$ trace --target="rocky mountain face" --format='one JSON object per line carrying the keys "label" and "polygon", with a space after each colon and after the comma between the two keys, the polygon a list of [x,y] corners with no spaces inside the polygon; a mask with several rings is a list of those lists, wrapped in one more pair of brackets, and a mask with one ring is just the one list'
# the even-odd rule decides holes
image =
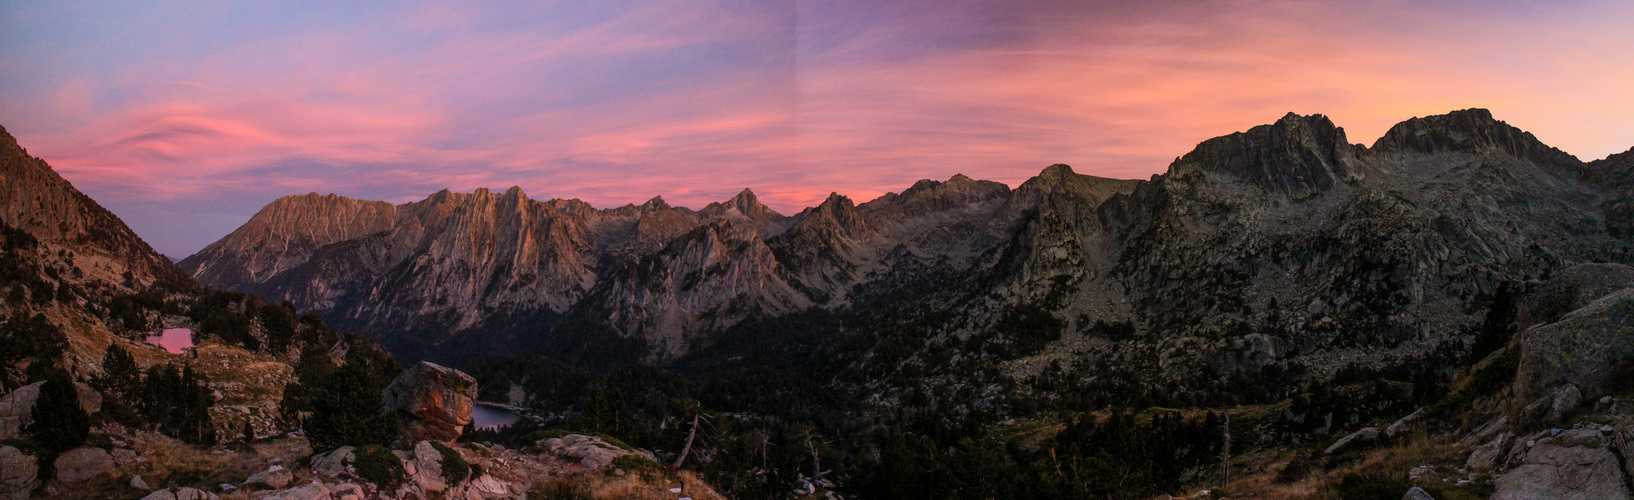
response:
{"label": "rocky mountain face", "polygon": [[42,160],[29,155],[4,128],[0,128],[0,184],[8,187],[0,193],[0,223],[29,235],[40,244],[37,255],[42,259],[41,265],[65,271],[52,279],[54,285],[73,285],[81,288],[109,293],[134,290],[161,279],[187,279],[166,257],[156,252],[125,225],[119,218],[73,187]]}
{"label": "rocky mountain face", "polygon": [[[267,206],[243,227],[179,264],[205,283],[260,293],[316,311],[338,326],[376,334],[410,359],[463,351],[475,338],[497,346],[542,341],[536,337],[573,338],[605,330],[616,339],[635,339],[640,345],[636,359],[667,359],[686,352],[701,334],[722,330],[746,318],[784,314],[820,305],[845,305],[851,288],[889,272],[891,259],[944,260],[959,268],[1001,240],[1007,225],[991,217],[1012,197],[1008,187],[959,175],[946,182],[923,181],[899,195],[894,193],[860,206],[836,194],[820,205],[788,218],[761,204],[750,190],[697,211],[672,207],[658,197],[644,204],[597,210],[577,200],[532,201],[517,187],[499,195],[483,189],[471,194],[440,192],[420,202],[396,205],[313,194],[282,198]],[[1133,184],[1108,180],[1109,186]]]}
{"label": "rocky mountain face", "polygon": [[[1477,109],[1403,121],[1370,146],[1354,144],[1327,117],[1288,114],[1276,123],[1205,141],[1150,181],[1102,179],[1056,164],[1015,188],[958,175],[944,182],[924,181],[859,205],[838,194],[793,216],[778,215],[745,193],[695,212],[655,199],[643,205],[598,210],[575,200],[533,201],[514,188],[502,195],[447,193],[399,206],[311,195],[280,199],[232,234],[181,264],[205,282],[256,291],[318,311],[336,323],[376,335],[410,359],[482,346],[532,346],[548,353],[617,345],[625,360],[671,360],[712,344],[724,332],[812,311],[895,317],[898,326],[940,314],[951,317],[910,336],[889,359],[858,358],[857,364],[885,363],[953,374],[991,364],[1011,377],[1036,378],[1050,363],[1079,369],[1082,381],[1114,389],[1155,375],[1178,388],[1230,375],[1313,378],[1349,365],[1396,365],[1463,343],[1500,283],[1538,278],[1576,263],[1629,261],[1631,152],[1586,164]],[[297,230],[279,222],[303,218],[334,220]]]}

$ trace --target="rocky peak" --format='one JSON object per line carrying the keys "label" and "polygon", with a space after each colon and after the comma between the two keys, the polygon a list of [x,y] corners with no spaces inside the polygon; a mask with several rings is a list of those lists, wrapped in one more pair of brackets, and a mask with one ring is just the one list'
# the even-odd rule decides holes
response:
{"label": "rocky peak", "polygon": [[183,269],[208,282],[224,286],[239,287],[255,283],[306,262],[316,250],[327,245],[389,230],[397,220],[397,207],[387,202],[361,200],[330,194],[309,194],[281,197],[264,207],[246,223],[224,238],[215,242],[179,263]]}
{"label": "rocky peak", "polygon": [[1004,184],[991,181],[978,181],[957,173],[947,181],[941,182],[928,179],[921,180],[900,194],[891,193],[857,207],[861,211],[873,217],[881,217],[885,213],[892,213],[902,217],[913,217],[945,210],[970,208],[985,201],[1004,198],[1010,196],[1010,189]]}
{"label": "rocky peak", "polygon": [[1046,199],[1064,196],[1071,199],[1076,203],[1087,205],[1092,208],[1117,194],[1129,194],[1140,181],[1113,179],[1080,174],[1076,174],[1070,166],[1063,164],[1055,164],[1047,167],[1038,175],[1026,181],[1015,190],[1010,203],[1014,211],[1037,206]]}
{"label": "rocky peak", "polygon": [[1373,149],[1383,152],[1401,152],[1432,153],[1455,152],[1482,153],[1495,150],[1520,158],[1529,159],[1541,165],[1559,166],[1580,164],[1576,158],[1558,149],[1545,145],[1533,135],[1494,118],[1489,110],[1476,108],[1420,118],[1415,117],[1395,125],[1374,144]]}
{"label": "rocky peak", "polygon": [[660,196],[655,196],[638,207],[639,211],[643,213],[670,209],[672,207]]}
{"label": "rocky peak", "polygon": [[747,221],[750,226],[767,235],[777,234],[784,226],[784,222],[787,218],[760,203],[754,194],[750,189],[744,189],[732,198],[724,202],[712,203],[697,213],[704,220],[723,218]]}
{"label": "rocky peak", "polygon": [[746,188],[730,199],[724,202],[711,203],[698,213],[706,218],[731,217],[733,212],[748,220],[758,222],[773,222],[783,220],[785,217],[760,203],[752,191]]}
{"label": "rocky peak", "polygon": [[867,222],[848,197],[832,192],[821,205],[807,209],[801,213],[797,222],[790,228],[790,232],[807,232],[857,240],[865,238],[872,232]]}
{"label": "rocky peak", "polygon": [[1247,131],[1207,140],[1170,166],[1170,176],[1187,179],[1191,174],[1201,174],[1213,179],[1250,185],[1266,192],[1283,194],[1292,199],[1303,199],[1322,193],[1338,183],[1358,181],[1363,177],[1359,157],[1367,153],[1364,147],[1348,143],[1344,131],[1322,115],[1303,116],[1289,113],[1273,124],[1254,127]]}

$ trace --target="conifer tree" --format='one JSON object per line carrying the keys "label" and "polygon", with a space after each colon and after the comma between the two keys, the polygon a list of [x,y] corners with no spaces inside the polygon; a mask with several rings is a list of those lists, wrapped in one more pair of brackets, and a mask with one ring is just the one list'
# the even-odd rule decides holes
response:
{"label": "conifer tree", "polygon": [[385,412],[382,392],[385,387],[377,373],[378,369],[359,353],[359,349],[352,349],[348,354],[346,362],[328,378],[319,389],[309,394],[313,414],[302,425],[314,452],[328,451],[343,446],[359,446],[367,444],[389,445],[396,438],[397,424],[395,416]]}
{"label": "conifer tree", "polygon": [[54,455],[83,445],[89,436],[90,420],[88,415],[80,405],[77,390],[66,371],[56,370],[43,383],[31,415],[32,421],[26,432],[49,453]]}

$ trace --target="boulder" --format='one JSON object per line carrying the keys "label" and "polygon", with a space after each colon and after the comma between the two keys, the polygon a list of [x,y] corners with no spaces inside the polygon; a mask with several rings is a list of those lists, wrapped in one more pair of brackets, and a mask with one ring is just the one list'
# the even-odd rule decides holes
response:
{"label": "boulder", "polygon": [[384,391],[385,407],[396,414],[401,425],[397,445],[402,448],[407,448],[422,440],[435,440],[446,444],[451,443],[460,436],[464,426],[472,422],[471,413],[478,394],[475,379],[460,371],[423,361],[401,373]]}
{"label": "boulder", "polygon": [[1466,461],[1465,468],[1470,471],[1484,472],[1494,468],[1506,454],[1508,445],[1512,442],[1515,436],[1513,433],[1505,433],[1496,437],[1489,442],[1475,448]]}
{"label": "boulder", "polygon": [[65,483],[72,483],[82,481],[112,472],[117,468],[111,455],[100,448],[90,447],[80,447],[65,452],[58,456],[54,463],[56,480]]}
{"label": "boulder", "polygon": [[140,500],[218,500],[218,495],[193,488],[182,488],[174,490],[168,488],[155,491],[144,497]]}
{"label": "boulder", "polygon": [[1495,481],[1495,492],[1491,498],[1497,500],[1512,500],[1545,498],[1562,500],[1617,499],[1629,499],[1629,491],[1624,481],[1624,475],[1616,456],[1608,447],[1608,440],[1595,429],[1574,429],[1564,431],[1554,437],[1541,439],[1527,452],[1525,462]]}
{"label": "boulder", "polygon": [[185,487],[177,490],[175,496],[177,500],[218,500],[219,496],[217,494],[189,487]]}
{"label": "boulder", "polygon": [[367,493],[361,486],[351,483],[342,483],[338,485],[333,485],[329,488],[332,500],[363,500],[367,497]]}
{"label": "boulder", "polygon": [[30,493],[38,484],[36,478],[38,474],[37,460],[34,456],[26,454],[17,448],[10,446],[0,446],[0,500],[27,499]]}
{"label": "boulder", "polygon": [[1408,425],[1420,418],[1424,411],[1422,408],[1396,421],[1387,427],[1385,432],[1387,437],[1393,438],[1408,431]]}
{"label": "boulder", "polygon": [[1569,383],[1556,390],[1552,399],[1548,418],[1550,422],[1557,422],[1578,408],[1582,400],[1582,394],[1575,385]]}
{"label": "boulder", "polygon": [[140,457],[139,453],[131,449],[119,448],[115,448],[109,452],[118,466],[122,467],[138,461]]}
{"label": "boulder", "polygon": [[1402,498],[1402,500],[1434,500],[1434,498],[1427,492],[1421,488],[1416,486],[1409,489]]}
{"label": "boulder", "polygon": [[151,491],[152,489],[144,479],[139,475],[134,475],[131,479],[129,483],[131,487],[143,491]]}
{"label": "boulder", "polygon": [[429,492],[440,492],[448,489],[448,485],[442,475],[442,466],[443,456],[427,441],[419,441],[413,448],[412,458],[404,462],[413,462],[413,467],[405,466],[405,470],[413,470],[410,479],[424,491]]}
{"label": "boulder", "polygon": [[461,486],[465,494],[464,498],[479,498],[483,499],[510,498],[525,490],[510,483],[498,479],[491,475],[484,475],[466,482]]}
{"label": "boulder", "polygon": [[[31,422],[33,408],[43,382],[37,382],[19,388],[0,398],[0,439],[12,439],[18,437],[21,429]],[[102,398],[100,394],[88,385],[76,382],[75,386],[80,400],[81,407],[88,413],[95,413],[99,411]]]}
{"label": "boulder", "polygon": [[1634,363],[1634,287],[1609,294],[1565,315],[1557,321],[1528,329],[1523,336],[1514,389],[1517,400],[1528,401],[1552,395],[1550,391],[1565,384],[1571,384],[1580,390],[1579,397],[1600,398],[1611,385],[1611,378],[1624,366]]}
{"label": "boulder", "polygon": [[329,477],[336,477],[344,473],[348,474],[353,473],[352,465],[355,461],[355,448],[350,446],[344,446],[331,451],[314,455],[309,462],[311,470],[321,475]]}
{"label": "boulder", "polygon": [[1335,453],[1360,444],[1373,441],[1377,439],[1380,433],[1378,429],[1373,427],[1368,427],[1357,431],[1340,439],[1325,449],[1323,453],[1326,455],[1331,455]]}
{"label": "boulder", "polygon": [[293,479],[293,475],[290,471],[279,465],[273,465],[266,470],[255,474],[249,477],[243,484],[245,486],[260,485],[265,486],[270,489],[279,489],[288,485]]}
{"label": "boulder", "polygon": [[1471,433],[1460,439],[1459,446],[1465,448],[1470,448],[1482,443],[1496,435],[1506,427],[1508,423],[1508,417],[1500,415],[1484,424]]}

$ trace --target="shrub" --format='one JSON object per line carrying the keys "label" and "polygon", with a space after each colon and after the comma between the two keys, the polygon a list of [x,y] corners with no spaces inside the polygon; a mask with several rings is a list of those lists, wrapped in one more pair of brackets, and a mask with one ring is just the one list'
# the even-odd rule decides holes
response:
{"label": "shrub", "polygon": [[455,485],[472,476],[470,466],[457,451],[439,442],[430,441],[431,446],[443,457],[440,464],[442,475],[449,485]]}
{"label": "shrub", "polygon": [[357,448],[355,460],[353,464],[359,477],[379,485],[390,485],[399,483],[406,479],[406,472],[400,459],[389,449],[383,446],[371,444]]}

